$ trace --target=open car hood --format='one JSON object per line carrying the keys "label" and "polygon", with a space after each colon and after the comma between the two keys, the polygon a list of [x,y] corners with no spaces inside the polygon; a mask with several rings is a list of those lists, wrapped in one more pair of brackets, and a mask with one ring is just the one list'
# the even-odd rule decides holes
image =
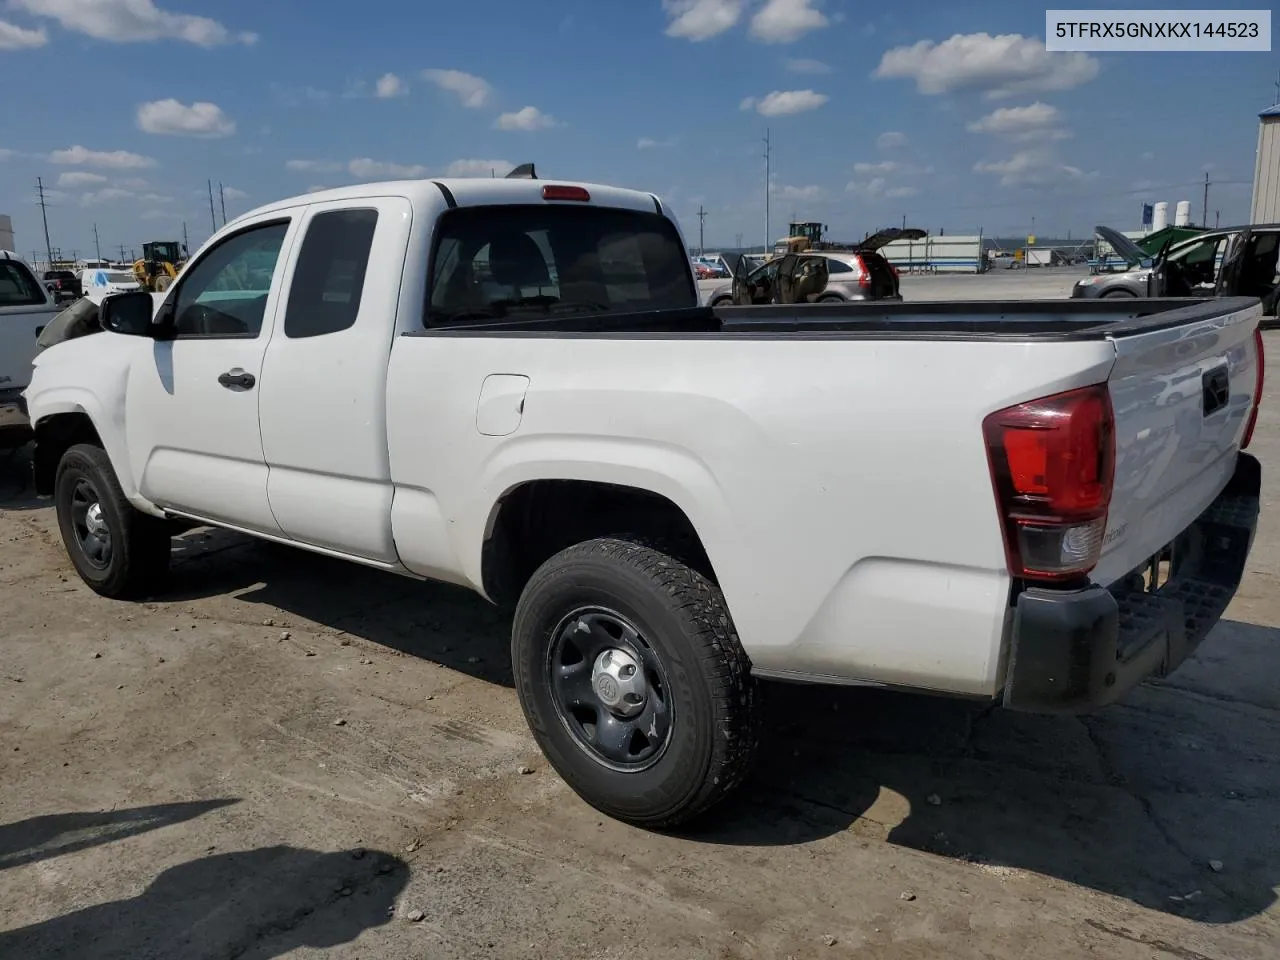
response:
{"label": "open car hood", "polygon": [[1095,229],[1096,234],[1100,236],[1122,257],[1133,267],[1148,265],[1152,259],[1151,255],[1146,252],[1133,241],[1112,228],[1106,226],[1098,225]]}
{"label": "open car hood", "polygon": [[854,250],[859,251],[873,252],[896,240],[918,240],[927,237],[927,231],[917,228],[889,228],[877,232],[855,245]]}

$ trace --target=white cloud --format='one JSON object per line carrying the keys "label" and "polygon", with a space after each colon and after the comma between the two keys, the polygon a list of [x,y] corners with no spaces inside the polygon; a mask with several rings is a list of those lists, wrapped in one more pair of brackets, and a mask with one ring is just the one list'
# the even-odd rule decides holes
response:
{"label": "white cloud", "polygon": [[329,173],[338,172],[343,169],[343,165],[334,161],[305,159],[292,159],[285,162],[285,169],[296,172],[308,172]]}
{"label": "white cloud", "polygon": [[502,130],[536,131],[557,126],[557,121],[549,115],[545,114],[533,106],[526,106],[519,110],[501,114],[494,123],[495,128]]}
{"label": "white cloud", "polygon": [[228,137],[235,133],[236,124],[219,106],[211,102],[199,101],[187,106],[174,99],[170,98],[143,104],[137,110],[136,121],[139,129],[150,134],[184,136],[209,139]]}
{"label": "white cloud", "polygon": [[126,178],[116,179],[113,185],[127,189],[136,191],[148,189],[149,185],[148,181],[144,179],[135,177],[133,178]]}
{"label": "white cloud", "polygon": [[207,17],[174,13],[158,8],[152,0],[9,0],[11,5],[35,15],[57,20],[65,29],[110,42],[135,42],[176,39],[205,47],[212,47],[230,43],[255,44],[259,38],[257,34],[245,32],[234,33],[220,23]]}
{"label": "white cloud", "polygon": [[796,201],[812,201],[818,199],[822,193],[821,189],[816,185],[795,186],[789,185],[778,186],[771,185],[770,193],[783,200]]}
{"label": "white cloud", "polygon": [[147,193],[138,197],[139,202],[143,202],[157,204],[165,204],[173,202],[173,197],[156,193]]}
{"label": "white cloud", "polygon": [[919,191],[915,187],[905,186],[901,186],[886,189],[884,196],[889,199],[905,198],[917,195]]}
{"label": "white cloud", "polygon": [[888,182],[882,177],[876,177],[865,181],[850,181],[846,186],[846,192],[861,194],[868,197],[879,197],[883,195],[888,186]]}
{"label": "white cloud", "polygon": [[1031,92],[1068,90],[1092,80],[1099,73],[1099,61],[1083,52],[1048,52],[1042,40],[1017,34],[994,35],[983,33],[957,34],[939,44],[928,40],[886,51],[873,77],[915,79],[919,93],[932,95],[967,89],[982,90],[991,99]]}
{"label": "white cloud", "polygon": [[156,163],[153,159],[123,150],[111,151],[92,151],[80,145],[76,145],[64,150],[54,150],[49,157],[50,162],[63,165],[88,166],[117,169],[133,169],[154,167]]}
{"label": "white cloud", "polygon": [[173,211],[156,209],[151,209],[143,212],[139,215],[141,220],[162,220],[174,217]]}
{"label": "white cloud", "polygon": [[48,42],[47,32],[42,28],[31,30],[4,21],[0,21],[0,50],[18,50],[40,48]]}
{"label": "white cloud", "polygon": [[6,160],[14,155],[14,151],[10,149],[0,149],[0,161]]}
{"label": "white cloud", "polygon": [[329,189],[326,185],[320,184],[313,184],[307,187],[306,192],[309,193],[321,192]]}
{"label": "white cloud", "polygon": [[459,159],[449,164],[444,174],[449,177],[489,177],[495,174],[499,177],[503,177],[514,168],[515,164],[507,160]]}
{"label": "white cloud", "polygon": [[86,192],[81,196],[80,201],[83,206],[90,206],[106,204],[127,199],[131,200],[136,198],[136,194],[131,191],[117,187],[107,187],[93,192]]}
{"label": "white cloud", "polygon": [[56,182],[59,187],[74,189],[107,182],[108,178],[99,174],[82,171],[69,171],[61,174]]}
{"label": "white cloud", "polygon": [[676,141],[672,138],[664,140],[657,140],[652,138],[642,137],[637,142],[637,150],[661,149],[673,147]]}
{"label": "white cloud", "polygon": [[790,72],[809,74],[828,74],[834,71],[830,65],[816,59],[798,58],[787,60],[786,67]]}
{"label": "white cloud", "polygon": [[376,97],[381,98],[391,98],[407,94],[407,88],[401,79],[393,73],[388,73],[379,78],[376,84]]}
{"label": "white cloud", "polygon": [[1000,176],[1000,185],[1014,187],[1041,187],[1054,186],[1081,180],[1090,176],[1077,167],[1064,164],[1047,152],[1035,150],[1024,150],[1017,152],[1007,160],[991,162],[981,161],[973,166],[974,172]]}
{"label": "white cloud", "polygon": [[422,77],[441,89],[454,93],[465,107],[475,109],[484,107],[488,102],[492,93],[492,88],[488,82],[478,76],[452,69],[427,69],[422,72]]}
{"label": "white cloud", "polygon": [[745,110],[755,109],[762,116],[777,116],[794,114],[814,110],[826,103],[829,97],[808,89],[791,91],[774,91],[759,100],[749,97],[740,102],[740,109]]}
{"label": "white cloud", "polygon": [[753,37],[766,43],[792,43],[808,32],[826,27],[830,22],[824,14],[811,5],[814,0],[768,0],[765,4],[752,18],[750,32]]}
{"label": "white cloud", "polygon": [[222,191],[225,198],[229,200],[235,200],[246,199],[250,196],[247,192],[237,188],[224,186]]}
{"label": "white cloud", "polygon": [[671,20],[665,32],[667,36],[685,39],[695,42],[703,41],[723,33],[735,26],[741,17],[745,6],[745,0],[663,0],[663,8]]}
{"label": "white cloud", "polygon": [[869,174],[883,174],[890,173],[896,170],[899,166],[896,162],[890,161],[885,161],[876,163],[869,163],[863,162],[855,163],[853,168],[855,173],[864,175]]}
{"label": "white cloud", "polygon": [[357,179],[392,178],[418,178],[424,176],[427,172],[427,167],[419,165],[405,165],[388,162],[376,161],[369,158],[358,158],[350,161],[347,167],[348,172]]}
{"label": "white cloud", "polygon": [[1023,107],[1000,108],[967,125],[971,132],[991,134],[1019,141],[1038,141],[1070,139],[1070,132],[1061,128],[1061,113],[1056,107],[1039,101]]}
{"label": "white cloud", "polygon": [[888,150],[900,148],[907,146],[909,142],[908,138],[904,133],[896,131],[888,131],[879,135],[876,140],[876,145],[879,150]]}

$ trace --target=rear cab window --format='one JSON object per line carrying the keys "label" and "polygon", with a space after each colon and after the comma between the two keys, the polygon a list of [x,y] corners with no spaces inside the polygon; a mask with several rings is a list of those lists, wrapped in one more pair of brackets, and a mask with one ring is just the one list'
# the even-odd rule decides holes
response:
{"label": "rear cab window", "polygon": [[432,258],[425,324],[428,328],[512,318],[582,314],[613,314],[698,307],[698,297],[686,251],[672,221],[656,213],[585,205],[533,204],[463,207],[448,211],[440,218]]}
{"label": "rear cab window", "polygon": [[13,260],[3,259],[0,263],[0,307],[42,306],[46,304],[46,296],[42,286],[22,263]]}

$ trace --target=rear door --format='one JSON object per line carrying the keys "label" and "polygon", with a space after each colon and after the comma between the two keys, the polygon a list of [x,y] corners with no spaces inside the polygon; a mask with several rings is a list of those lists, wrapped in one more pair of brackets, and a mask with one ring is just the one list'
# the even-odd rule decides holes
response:
{"label": "rear door", "polygon": [[24,263],[0,253],[0,391],[18,391],[29,385],[33,359],[37,350],[36,340],[41,328],[56,315],[58,308],[44,287]]}
{"label": "rear door", "polygon": [[298,541],[379,562],[392,563],[398,559],[391,531],[392,491],[387,440],[386,379],[413,208],[405,198],[383,197],[312,205],[307,211],[290,275],[286,277],[283,319],[273,334],[263,363],[259,410],[270,507],[284,534]]}
{"label": "rear door", "polygon": [[1224,313],[1209,304],[1187,307],[1189,321],[1179,326],[1115,338],[1116,361],[1109,380],[1116,425],[1115,485],[1101,559],[1094,576],[1106,584],[1134,569],[1165,547],[1207,507],[1230,478],[1254,398],[1259,359],[1254,336],[1262,310],[1255,304]]}

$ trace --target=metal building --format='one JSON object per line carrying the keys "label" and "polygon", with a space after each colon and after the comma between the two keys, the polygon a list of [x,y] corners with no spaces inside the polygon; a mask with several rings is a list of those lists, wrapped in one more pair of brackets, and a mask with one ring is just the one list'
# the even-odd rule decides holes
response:
{"label": "metal building", "polygon": [[1280,103],[1259,113],[1260,123],[1250,223],[1280,223]]}

